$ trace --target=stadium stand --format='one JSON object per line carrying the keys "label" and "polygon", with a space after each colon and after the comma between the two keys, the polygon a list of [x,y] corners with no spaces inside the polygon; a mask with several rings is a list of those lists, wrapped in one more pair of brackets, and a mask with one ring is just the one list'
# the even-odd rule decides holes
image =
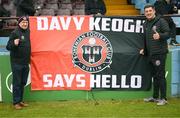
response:
{"label": "stadium stand", "polygon": [[50,8],[46,9],[42,9],[39,14],[39,15],[46,16],[51,15],[49,16],[54,16],[55,14],[54,9],[48,9]]}
{"label": "stadium stand", "polygon": [[113,15],[117,16],[118,15],[127,15],[125,16],[130,15],[137,15],[141,14],[139,13],[139,9],[138,11],[134,6],[135,5],[129,5],[127,2],[127,0],[104,0],[104,1],[106,5],[107,11],[106,15],[108,16]]}
{"label": "stadium stand", "polygon": [[[84,15],[85,13],[84,8],[85,10],[84,0],[34,0],[35,7],[36,11],[35,16],[46,16],[50,15],[54,16],[59,15]],[[137,15],[139,14],[139,10],[135,9],[134,5],[128,5],[127,0],[104,0],[107,8],[107,14],[105,15]],[[12,29],[16,27],[16,23],[17,23],[16,19],[11,19],[12,17],[16,17],[16,12],[15,7],[12,0],[6,0],[7,4],[7,6],[5,3],[5,7],[11,14],[10,19],[6,19],[3,25],[3,28],[6,29]]]}
{"label": "stadium stand", "polygon": [[61,8],[66,9],[72,10],[73,8],[73,7],[72,3],[62,3],[61,6]]}
{"label": "stadium stand", "polygon": [[[60,15],[84,15],[85,13],[85,9],[84,0],[34,0],[34,1],[36,12],[35,16],[40,16],[55,15],[53,16]],[[106,16],[119,16],[126,15],[124,16],[133,15],[138,15],[143,14],[145,4],[149,3],[154,4],[154,2],[157,0],[128,0],[104,0],[107,10]],[[15,8],[13,4],[13,0],[4,0],[8,3],[3,6],[11,13],[11,17],[15,17],[16,13],[16,12]],[[13,28],[13,25],[16,25],[16,20],[14,19],[12,20],[7,20],[4,22],[4,26],[6,30],[8,27]],[[127,4],[130,3],[132,4]]]}
{"label": "stadium stand", "polygon": [[[53,4],[55,4],[56,2],[56,4],[60,1],[56,0],[48,0],[48,3]],[[45,1],[46,1],[47,0],[45,0]]]}
{"label": "stadium stand", "polygon": [[[48,15],[49,12],[49,15],[61,15],[60,10],[62,10],[62,13],[67,13],[63,15],[83,15],[84,15],[84,11],[83,11],[85,7],[84,2],[84,0],[34,0],[35,6],[35,8],[37,11],[35,15],[37,16],[42,15]],[[133,6],[135,5],[128,5],[127,0],[104,0],[107,7],[107,14],[105,15],[137,15],[139,14],[139,10],[138,10]],[[10,4],[11,5],[7,5],[7,10],[9,10],[11,12],[12,16],[15,16],[16,12],[15,8],[14,10],[13,1],[11,0],[9,0]],[[70,14],[69,13],[68,8],[70,10]],[[54,10],[54,14],[53,12],[52,10]],[[47,13],[44,12],[47,11]],[[133,0],[135,1],[137,0]],[[43,10],[44,9],[46,10]],[[47,10],[48,9],[50,10]]]}
{"label": "stadium stand", "polygon": [[74,9],[73,11],[73,15],[84,15],[85,13],[84,9]]}
{"label": "stadium stand", "polygon": [[57,3],[49,3],[47,4],[46,4],[45,8],[48,9],[58,10],[59,8]]}
{"label": "stadium stand", "polygon": [[72,13],[70,9],[64,8],[62,9],[58,9],[56,13],[56,15],[72,15]]}

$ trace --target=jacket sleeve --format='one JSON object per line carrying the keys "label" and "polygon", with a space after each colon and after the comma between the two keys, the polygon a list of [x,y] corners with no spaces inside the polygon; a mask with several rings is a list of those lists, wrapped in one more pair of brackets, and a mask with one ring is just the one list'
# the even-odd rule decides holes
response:
{"label": "jacket sleeve", "polygon": [[89,5],[89,3],[90,5],[89,0],[85,0],[85,13],[86,15],[90,15],[91,14],[91,10]]}
{"label": "jacket sleeve", "polygon": [[100,13],[104,15],[105,15],[106,11],[106,7],[104,1],[102,0],[101,8],[99,9],[101,9]]}
{"label": "jacket sleeve", "polygon": [[169,25],[167,21],[165,19],[161,18],[160,21],[160,29],[162,31],[158,34],[160,34],[160,38],[164,40],[165,39],[169,39],[170,37],[170,30]]}
{"label": "jacket sleeve", "polygon": [[9,41],[7,42],[6,49],[10,51],[14,50],[18,47],[14,44],[14,40],[18,38],[18,37],[15,32],[12,32],[10,36],[9,37]]}

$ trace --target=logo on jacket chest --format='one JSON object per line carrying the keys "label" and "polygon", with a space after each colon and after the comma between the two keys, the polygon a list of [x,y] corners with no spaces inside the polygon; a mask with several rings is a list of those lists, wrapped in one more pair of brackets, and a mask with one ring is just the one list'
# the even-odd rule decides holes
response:
{"label": "logo on jacket chest", "polygon": [[22,34],[20,40],[23,41],[25,41],[25,36],[23,35]]}

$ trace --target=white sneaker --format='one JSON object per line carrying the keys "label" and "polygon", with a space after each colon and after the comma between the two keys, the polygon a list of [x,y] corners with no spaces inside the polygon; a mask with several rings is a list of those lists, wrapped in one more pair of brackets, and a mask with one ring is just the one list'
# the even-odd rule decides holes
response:
{"label": "white sneaker", "polygon": [[162,99],[158,101],[157,105],[160,106],[164,105],[168,103],[165,99]]}
{"label": "white sneaker", "polygon": [[149,98],[144,98],[144,102],[158,102],[159,100],[159,99],[151,97]]}

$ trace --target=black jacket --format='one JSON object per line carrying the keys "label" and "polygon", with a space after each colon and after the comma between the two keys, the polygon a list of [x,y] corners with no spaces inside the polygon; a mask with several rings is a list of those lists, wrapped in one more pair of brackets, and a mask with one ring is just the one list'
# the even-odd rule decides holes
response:
{"label": "black jacket", "polygon": [[[27,30],[22,30],[22,29],[18,27],[18,28],[15,29],[10,35],[9,40],[7,44],[6,49],[10,51],[10,55],[11,63],[22,64],[29,64],[30,62],[30,55],[31,51],[30,42],[30,33],[29,29]],[[20,42],[18,46],[14,45],[14,40],[16,39],[20,39]]]}
{"label": "black jacket", "polygon": [[[170,31],[169,26],[166,20],[164,20],[164,18],[159,17],[161,16],[157,16],[152,20],[150,21],[146,20],[144,24],[145,43],[145,53],[150,56],[153,55],[161,54],[165,54],[168,53],[167,40],[168,38],[169,40],[170,35]],[[160,35],[160,40],[154,40],[153,38],[153,34],[155,33],[155,29]]]}
{"label": "black jacket", "polygon": [[15,10],[17,10],[16,15],[17,16],[34,16],[35,11],[34,6],[33,0],[15,0],[14,3],[17,9]]}
{"label": "black jacket", "polygon": [[103,0],[96,0],[98,1],[94,0],[85,0],[85,14],[88,15],[94,15],[98,13],[102,13],[100,14],[105,15],[106,11],[106,8],[105,4]]}

